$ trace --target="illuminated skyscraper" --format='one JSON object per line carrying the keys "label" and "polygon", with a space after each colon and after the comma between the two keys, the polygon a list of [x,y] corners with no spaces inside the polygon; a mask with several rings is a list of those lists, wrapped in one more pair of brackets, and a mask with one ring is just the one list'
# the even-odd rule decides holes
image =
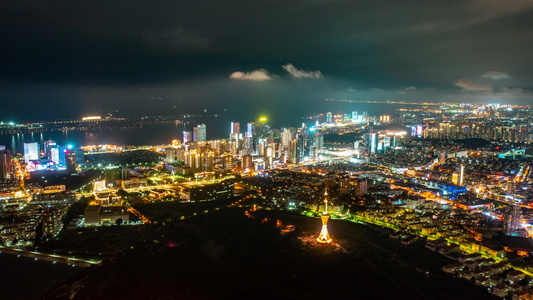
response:
{"label": "illuminated skyscraper", "polygon": [[231,122],[230,130],[230,134],[237,134],[237,136],[240,132],[240,123],[238,122]]}
{"label": "illuminated skyscraper", "polygon": [[56,142],[52,140],[48,140],[44,142],[44,156],[49,159],[51,159],[51,153],[50,149],[54,146],[56,146]]}
{"label": "illuminated skyscraper", "polygon": [[36,142],[32,143],[24,143],[24,159],[27,164],[30,160],[35,160],[39,159],[39,152],[40,152],[39,148],[39,144]]}
{"label": "illuminated skyscraper", "polygon": [[384,148],[386,149],[390,148],[391,144],[391,137],[389,136],[385,136],[384,139]]}
{"label": "illuminated skyscraper", "polygon": [[249,122],[251,123],[247,123],[247,128],[246,137],[250,137],[250,139],[253,135],[255,124],[254,122]]}
{"label": "illuminated skyscraper", "polygon": [[241,165],[242,163],[242,168],[244,172],[248,172],[253,170],[253,163],[252,156],[250,155],[244,155],[242,158]]}
{"label": "illuminated skyscraper", "polygon": [[183,144],[185,144],[190,141],[192,140],[192,133],[189,131],[184,131],[183,134]]}
{"label": "illuminated skyscraper", "polygon": [[206,142],[206,125],[204,124],[199,124],[196,128],[196,141],[199,142]]}
{"label": "illuminated skyscraper", "polygon": [[53,164],[58,165],[60,164],[59,153],[59,148],[56,146],[50,148],[50,159],[55,163]]}
{"label": "illuminated skyscraper", "polygon": [[327,195],[327,188],[326,190],[324,203],[325,201],[325,208],[324,212],[321,216],[322,224],[322,228],[319,237],[317,238],[317,242],[322,243],[329,243],[332,241],[329,235],[327,227],[327,223],[329,219],[329,215],[327,211],[328,206]]}
{"label": "illuminated skyscraper", "polygon": [[3,150],[1,151],[0,152],[0,179],[8,179],[11,177],[12,167],[12,163],[11,154],[10,150]]}
{"label": "illuminated skyscraper", "polygon": [[332,123],[332,113],[330,112],[329,111],[326,115],[327,119],[327,123],[330,124]]}
{"label": "illuminated skyscraper", "polygon": [[324,140],[324,136],[322,135],[318,135],[320,136],[316,136],[314,140],[314,145],[317,150],[323,150]]}
{"label": "illuminated skyscraper", "polygon": [[459,184],[461,186],[463,186],[464,180],[464,165],[461,164],[460,169]]}
{"label": "illuminated skyscraper", "polygon": [[76,170],[76,150],[74,149],[65,149],[64,152],[66,165],[67,169],[70,173],[74,173]]}
{"label": "illuminated skyscraper", "polygon": [[282,146],[287,148],[287,150],[290,146],[290,142],[292,141],[293,135],[291,129],[289,128],[290,129],[285,129],[282,133],[282,139],[281,137]]}
{"label": "illuminated skyscraper", "polygon": [[377,133],[370,133],[370,153],[373,154],[376,152],[377,148]]}

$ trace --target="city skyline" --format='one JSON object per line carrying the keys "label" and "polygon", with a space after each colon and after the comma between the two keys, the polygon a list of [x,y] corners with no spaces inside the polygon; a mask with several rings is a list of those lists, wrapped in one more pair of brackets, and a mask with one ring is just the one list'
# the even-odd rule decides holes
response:
{"label": "city skyline", "polygon": [[4,299],[305,299],[336,297],[340,299],[483,299],[491,297],[533,300],[533,25],[533,0],[365,1],[360,0],[222,1],[108,1],[0,1],[0,233],[0,280],[5,286]]}
{"label": "city skyline", "polygon": [[[94,298],[94,290],[110,286],[131,298],[157,297],[163,293],[184,293],[175,283],[163,284],[160,292],[147,287],[149,282],[184,282],[171,261],[191,269],[195,280],[208,293],[223,285],[221,296],[243,295],[242,288],[233,290],[219,278],[210,281],[213,267],[241,281],[250,280],[265,286],[277,279],[304,277],[288,284],[289,293],[302,294],[310,284],[317,284],[318,276],[305,278],[303,267],[324,268],[337,277],[331,285],[343,295],[364,294],[363,299],[385,298],[382,292],[374,287],[393,281],[392,293],[400,298],[448,298],[450,294],[476,298],[492,295],[530,297],[533,293],[533,214],[533,168],[533,106],[496,104],[464,103],[418,103],[378,102],[379,106],[401,106],[395,110],[385,109],[376,114],[365,111],[329,111],[307,116],[299,126],[273,127],[268,115],[241,116],[244,122],[226,121],[216,118],[212,127],[205,116],[182,115],[183,119],[149,118],[136,119],[93,116],[80,119],[26,124],[2,124],[0,136],[8,136],[12,146],[0,145],[0,259],[11,265],[23,265],[29,261],[36,267],[90,268],[80,280],[76,275],[60,286],[70,273],[59,270],[42,289],[32,291],[36,296],[83,299]],[[137,137],[143,134],[165,136],[163,144],[102,144],[97,141],[128,132]],[[146,285],[121,290],[131,273]],[[235,265],[246,270],[261,261],[259,269],[250,271],[250,277],[235,271]],[[20,288],[33,285],[25,281],[7,294],[30,295]],[[72,142],[75,133],[89,138],[90,144]],[[29,277],[26,268],[9,275]],[[216,244],[215,256],[203,250]],[[276,289],[268,294],[285,296],[286,292]],[[371,263],[359,273],[353,267]],[[55,131],[60,139],[43,137]],[[146,270],[139,276],[127,269]],[[250,294],[258,293],[257,285],[251,285]],[[349,285],[354,281],[366,280],[364,285]],[[326,296],[329,289],[312,293]],[[216,137],[218,128],[225,137]],[[398,274],[394,279],[383,274]]]}

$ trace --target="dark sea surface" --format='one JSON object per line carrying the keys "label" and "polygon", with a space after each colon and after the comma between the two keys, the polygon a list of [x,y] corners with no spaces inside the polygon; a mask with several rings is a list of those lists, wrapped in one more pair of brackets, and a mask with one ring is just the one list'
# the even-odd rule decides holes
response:
{"label": "dark sea surface", "polygon": [[63,283],[74,275],[86,269],[85,268],[68,266],[69,265],[40,260],[35,260],[31,258],[19,257],[15,255],[2,253],[0,256],[0,286],[2,290],[0,298],[13,300],[20,299],[26,300],[39,299],[46,293],[58,285]]}

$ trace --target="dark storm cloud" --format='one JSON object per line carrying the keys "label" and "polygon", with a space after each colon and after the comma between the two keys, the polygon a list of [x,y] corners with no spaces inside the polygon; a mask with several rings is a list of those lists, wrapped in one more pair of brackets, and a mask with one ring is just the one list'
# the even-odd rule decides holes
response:
{"label": "dark storm cloud", "polygon": [[[532,12],[533,2],[528,0],[408,1],[387,0],[370,2],[342,0],[254,1],[110,1],[22,0],[0,2],[0,76],[2,101],[17,99],[32,103],[51,98],[58,102],[73,101],[81,111],[104,98],[119,106],[129,104],[128,99],[147,92],[169,95],[169,104],[178,103],[182,94],[205,106],[223,101],[239,104],[238,99],[250,103],[261,92],[264,101],[275,102],[284,97],[291,98],[286,103],[316,103],[324,98],[341,97],[411,99],[415,97],[448,100],[476,97],[482,101],[487,91],[505,97],[504,90],[520,87],[525,91],[533,79],[531,73],[533,41]],[[259,82],[252,80],[229,80],[229,76],[238,70],[247,79],[254,70],[266,70],[280,76],[274,80]],[[312,83],[292,79],[280,66],[293,65],[290,72],[301,77],[326,77]],[[531,93],[513,93],[512,101],[531,101]],[[268,85],[268,94],[263,90]]]}

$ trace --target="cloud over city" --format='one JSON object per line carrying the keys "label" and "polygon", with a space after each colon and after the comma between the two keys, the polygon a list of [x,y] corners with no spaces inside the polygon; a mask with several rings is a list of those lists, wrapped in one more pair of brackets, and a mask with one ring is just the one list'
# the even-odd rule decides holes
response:
{"label": "cloud over city", "polygon": [[291,77],[298,78],[322,78],[323,74],[318,70],[312,71],[308,71],[297,69],[293,64],[289,63],[282,66],[282,68],[288,72]]}
{"label": "cloud over city", "polygon": [[508,73],[506,72],[495,71],[491,71],[486,73],[483,75],[483,78],[487,78],[495,80],[509,79],[510,77]]}
{"label": "cloud over city", "polygon": [[229,77],[229,78],[239,80],[261,81],[271,80],[273,78],[272,77],[266,69],[259,69],[248,72],[244,72],[238,71],[232,73]]}
{"label": "cloud over city", "polygon": [[459,87],[466,91],[492,91],[493,89],[492,85],[486,84],[481,84],[475,83],[470,79],[464,78],[456,81],[454,84]]}

